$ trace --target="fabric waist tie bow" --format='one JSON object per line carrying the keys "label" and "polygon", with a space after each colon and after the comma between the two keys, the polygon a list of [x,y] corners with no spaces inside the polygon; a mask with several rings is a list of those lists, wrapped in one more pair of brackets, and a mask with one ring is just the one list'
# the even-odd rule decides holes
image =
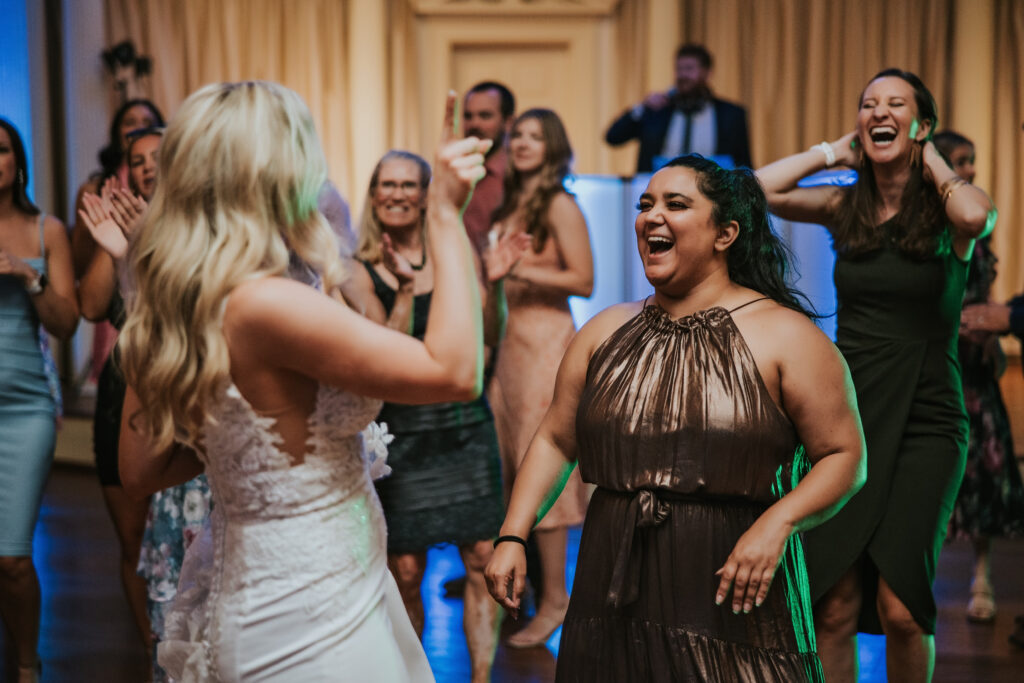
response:
{"label": "fabric waist tie bow", "polygon": [[623,535],[616,557],[606,601],[607,605],[618,608],[633,602],[638,598],[638,586],[641,554],[632,550],[640,529],[658,526],[667,519],[671,509],[666,500],[686,500],[687,496],[666,491],[657,492],[646,489],[633,492],[610,491],[615,494],[630,497],[623,525]]}

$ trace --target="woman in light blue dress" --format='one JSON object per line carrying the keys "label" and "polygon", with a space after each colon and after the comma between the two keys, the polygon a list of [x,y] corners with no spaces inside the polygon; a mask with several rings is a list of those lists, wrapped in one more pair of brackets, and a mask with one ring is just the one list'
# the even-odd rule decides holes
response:
{"label": "woman in light blue dress", "polygon": [[69,244],[63,225],[55,217],[43,215],[26,194],[29,177],[25,149],[17,130],[7,121],[0,118],[0,435],[0,613],[7,635],[6,681],[35,681],[39,666],[37,652],[40,612],[40,589],[32,557],[32,539],[44,483],[52,460],[55,438],[56,407],[46,376],[40,342],[40,326],[61,339],[72,335],[78,322]]}

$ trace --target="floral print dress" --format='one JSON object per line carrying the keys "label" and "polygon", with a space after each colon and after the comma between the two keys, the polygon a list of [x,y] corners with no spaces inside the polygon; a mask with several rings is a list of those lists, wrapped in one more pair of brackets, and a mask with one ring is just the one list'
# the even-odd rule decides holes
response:
{"label": "floral print dress", "polygon": [[[998,340],[998,335],[992,334],[959,338],[959,349],[965,406],[970,420],[968,454],[965,472],[950,524],[949,536],[964,538],[1014,536],[1024,534],[1024,488],[1017,465],[1008,416],[997,379],[1006,365]],[[971,261],[964,301],[964,305],[989,302],[991,287],[996,275],[997,258],[990,248],[989,237],[977,241]]]}
{"label": "floral print dress", "polygon": [[169,679],[156,661],[156,646],[164,637],[164,619],[177,592],[179,576],[186,549],[201,532],[210,512],[210,489],[203,474],[188,482],[160,491],[152,496],[137,571],[147,581],[147,607],[153,639],[153,683],[161,683]]}

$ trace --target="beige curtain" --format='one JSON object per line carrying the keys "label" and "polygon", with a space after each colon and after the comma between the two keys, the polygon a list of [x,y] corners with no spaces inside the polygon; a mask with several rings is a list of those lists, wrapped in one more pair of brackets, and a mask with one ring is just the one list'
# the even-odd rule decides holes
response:
{"label": "beige curtain", "polygon": [[1024,1],[1006,0],[684,0],[680,30],[681,40],[704,43],[717,58],[712,77],[715,91],[748,107],[753,158],[758,166],[825,140],[831,140],[852,129],[858,95],[872,74],[891,65],[917,73],[930,88],[939,106],[940,127],[953,128],[977,142],[978,183],[990,193],[1001,212],[993,243],[1002,263],[993,296],[1000,300],[1024,289],[1024,237],[1019,227],[1024,219],[1024,132],[1024,90],[1020,76],[1024,71]]}
{"label": "beige curtain", "polygon": [[1024,168],[1021,163],[1024,158],[1024,80],[1024,4],[1018,0],[998,0],[996,4],[995,37],[991,45],[982,43],[977,46],[981,50],[991,47],[995,56],[995,100],[992,104],[992,120],[993,142],[989,158],[981,158],[980,162],[991,168],[989,189],[1001,213],[993,239],[994,250],[1000,259],[996,296],[1001,299],[1024,291]]}
{"label": "beige curtain", "polygon": [[154,100],[169,116],[189,93],[209,82],[260,79],[278,81],[299,93],[310,106],[327,155],[333,180],[344,186],[351,170],[338,160],[348,157],[349,136],[346,100],[348,85],[344,48],[347,42],[345,3],[334,0],[220,0],[211,3],[206,0],[108,0],[106,20],[110,44],[130,37],[144,53],[154,57],[155,67],[152,83]]}
{"label": "beige curtain", "polygon": [[[858,96],[870,75],[894,65],[918,73],[936,96],[942,126],[955,128],[978,143],[978,183],[991,193],[1001,211],[994,242],[1001,261],[995,296],[1001,299],[1024,288],[1024,240],[1018,227],[1024,222],[1024,134],[1019,127],[1024,119],[1024,3],[1020,0],[621,0],[610,16],[617,70],[610,74],[579,74],[579,78],[602,78],[623,109],[671,82],[671,53],[684,40],[705,43],[717,58],[711,81],[718,94],[748,107],[754,163],[758,166],[851,130]],[[299,92],[309,104],[324,144],[332,177],[359,215],[372,165],[389,148],[396,147],[429,154],[435,141],[420,139],[421,96],[417,88],[430,50],[451,48],[418,43],[423,26],[436,19],[417,14],[410,0],[105,0],[109,44],[128,37],[157,61],[151,84],[154,99],[170,114],[194,88],[211,81],[259,78],[279,81]],[[488,13],[521,0],[461,0],[457,10],[470,18],[476,12],[490,23],[503,20]],[[629,173],[635,156],[621,149],[604,157],[598,172]],[[608,120],[588,122],[602,131]]]}

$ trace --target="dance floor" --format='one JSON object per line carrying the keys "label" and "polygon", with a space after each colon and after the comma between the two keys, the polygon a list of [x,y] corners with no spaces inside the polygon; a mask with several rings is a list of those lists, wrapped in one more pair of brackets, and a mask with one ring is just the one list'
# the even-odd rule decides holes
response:
{"label": "dance floor", "polygon": [[[47,485],[36,537],[35,554],[43,590],[43,611],[40,650],[44,664],[43,681],[65,683],[87,682],[134,683],[145,680],[147,663],[120,589],[117,542],[101,498],[98,482],[91,467],[56,465]],[[965,542],[949,543],[940,557],[936,587],[939,611],[935,681],[953,683],[1009,683],[1024,680],[1024,653],[1006,643],[1016,614],[1024,614],[1024,539],[995,542],[993,576],[1000,611],[994,624],[980,625],[967,623],[964,613],[972,562],[971,546]],[[469,675],[468,657],[461,627],[461,600],[443,597],[442,582],[462,571],[454,548],[431,550],[424,590],[427,602],[427,627],[423,642],[439,683],[468,681]],[[518,651],[499,646],[492,680],[501,683],[533,683],[553,680],[558,635],[557,631],[546,648]],[[885,681],[884,642],[878,637],[861,637],[861,681]],[[1004,379],[1004,391],[1018,430],[1024,422],[1024,388],[1019,367],[1012,366]],[[62,432],[63,450],[81,450],[79,461],[88,459],[89,440],[78,437],[68,444],[73,435],[89,434],[86,420],[70,419]],[[577,529],[570,537],[570,554],[574,557],[579,535]],[[1019,450],[1024,444],[1024,434],[1017,434]],[[505,634],[517,627],[507,621]]]}

